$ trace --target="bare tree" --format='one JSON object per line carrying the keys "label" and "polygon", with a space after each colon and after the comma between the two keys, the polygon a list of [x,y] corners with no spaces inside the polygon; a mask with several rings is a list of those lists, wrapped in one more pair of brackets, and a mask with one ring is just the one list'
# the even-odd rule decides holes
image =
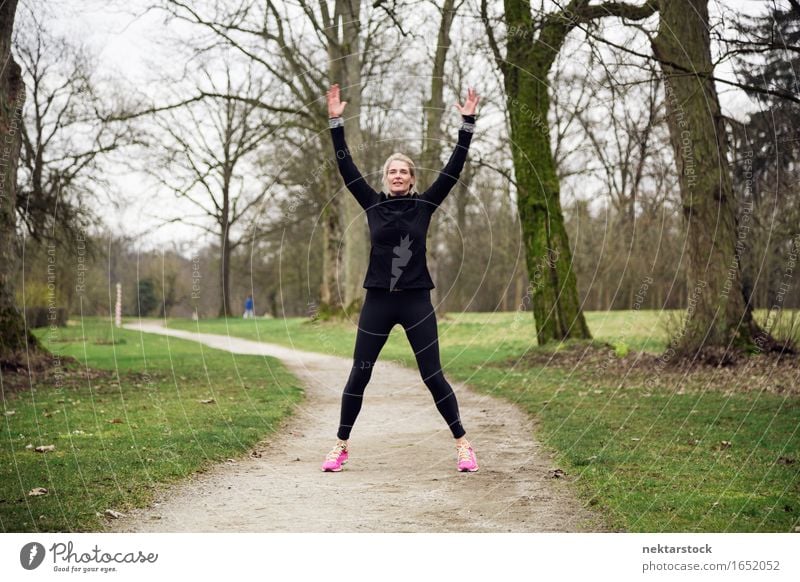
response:
{"label": "bare tree", "polygon": [[269,90],[249,68],[244,72],[242,81],[235,81],[236,70],[227,63],[223,72],[224,80],[220,81],[204,66],[200,72],[209,93],[220,96],[198,101],[179,109],[170,109],[157,116],[159,129],[166,136],[161,148],[154,150],[158,156],[146,169],[159,183],[198,211],[192,215],[167,218],[168,223],[179,222],[192,225],[214,236],[219,241],[219,317],[232,315],[230,297],[231,254],[238,246],[252,243],[252,229],[241,230],[239,226],[255,213],[268,196],[270,182],[256,172],[259,153],[275,127],[264,118],[267,114],[257,103],[267,99]]}
{"label": "bare tree", "polygon": [[570,248],[561,207],[560,186],[551,147],[551,130],[548,120],[550,105],[549,73],[569,32],[579,25],[609,16],[640,20],[655,13],[656,3],[652,0],[641,6],[618,2],[609,2],[593,6],[586,0],[572,0],[568,5],[534,19],[529,2],[522,0],[505,0],[506,54],[502,54],[489,19],[486,0],[481,1],[481,12],[496,63],[503,73],[513,146],[512,150],[518,195],[518,205],[526,249],[529,277],[538,281],[531,293],[538,343],[569,338],[590,338],[590,333],[580,306]]}
{"label": "bare tree", "polygon": [[103,120],[105,105],[99,96],[92,72],[96,66],[86,51],[64,37],[53,35],[33,10],[26,9],[15,38],[15,51],[19,56],[24,76],[30,88],[22,129],[21,170],[18,182],[17,210],[20,221],[35,240],[60,236],[70,245],[78,232],[85,229],[94,218],[87,203],[88,199],[110,189],[98,163],[111,153],[136,142],[139,137],[133,124]]}
{"label": "bare tree", "polygon": [[[222,45],[231,48],[256,64],[284,90],[279,99],[269,105],[294,115],[297,123],[318,139],[327,140],[326,128],[327,120],[323,96],[332,82],[339,82],[349,106],[346,122],[349,148],[360,148],[363,142],[361,131],[361,95],[373,70],[391,60],[393,52],[387,51],[366,61],[362,55],[372,53],[389,21],[381,17],[361,22],[362,0],[335,0],[331,11],[328,2],[310,2],[303,0],[285,3],[245,1],[230,9],[211,2],[189,3],[178,0],[162,0],[161,6],[174,17],[201,27],[208,35],[197,40],[199,52]],[[361,210],[344,192],[327,202],[327,194],[340,189],[335,173],[327,171],[315,172],[319,180],[307,194],[321,197],[320,206],[323,210],[324,246],[323,281],[320,289],[324,310],[335,312],[360,301],[362,276],[367,264],[367,231],[363,221],[356,221],[359,226],[345,229],[343,225],[350,224]],[[344,298],[335,297],[337,256],[341,240],[344,240]],[[302,15],[310,26],[311,34],[307,33],[308,28],[288,25]]]}
{"label": "bare tree", "polygon": [[733,350],[775,349],[774,339],[756,324],[742,291],[741,266],[736,255],[737,230],[736,203],[732,186],[726,130],[713,77],[714,67],[711,57],[707,0],[689,0],[686,4],[661,1],[658,34],[651,41],[654,54],[661,67],[667,89],[666,110],[673,151],[676,158],[689,253],[688,278],[692,296],[692,308],[688,312],[684,327],[672,341],[677,351],[696,358],[702,352],[715,361],[728,361]]}
{"label": "bare tree", "polygon": [[17,241],[16,217],[17,195],[17,170],[21,140],[22,109],[25,101],[25,90],[20,67],[12,55],[12,38],[18,0],[7,0],[0,4],[0,146],[2,150],[0,157],[0,360],[11,360],[16,352],[26,349],[36,350],[42,346],[26,328],[24,320],[15,303],[13,276],[16,270]]}
{"label": "bare tree", "polygon": [[[450,31],[458,8],[463,4],[463,0],[456,5],[455,0],[445,0],[439,11],[441,15],[437,39],[434,52],[430,84],[430,95],[424,106],[424,128],[423,147],[420,157],[421,161],[418,179],[440,167],[440,159],[442,154],[443,138],[441,126],[445,111],[444,100],[444,78],[445,66],[450,46]],[[439,281],[439,245],[440,235],[439,220],[434,220],[430,227],[429,238],[432,244],[428,245],[429,265],[433,281]],[[433,302],[439,316],[443,314],[444,303],[439,294],[438,285],[432,292]]]}

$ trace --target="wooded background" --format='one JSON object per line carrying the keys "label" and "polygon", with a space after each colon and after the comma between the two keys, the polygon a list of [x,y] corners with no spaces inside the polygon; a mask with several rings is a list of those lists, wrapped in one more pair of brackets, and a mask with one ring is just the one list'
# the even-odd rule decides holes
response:
{"label": "wooded background", "polygon": [[[764,2],[756,14],[732,2],[650,0],[646,2],[402,1],[153,1],[118,13],[120,20],[157,16],[165,31],[146,87],[102,78],[84,41],[59,29],[57,8],[20,0],[2,4],[2,131],[5,150],[0,215],[0,321],[3,351],[13,351],[34,340],[24,334],[23,309],[63,307],[71,316],[112,314],[116,282],[122,283],[124,315],[241,316],[245,296],[253,294],[257,314],[279,317],[357,313],[369,248],[365,217],[339,177],[327,127],[325,91],[335,81],[342,87],[348,144],[363,175],[379,190],[381,164],[393,150],[416,159],[421,189],[433,181],[454,147],[460,117],[453,106],[474,85],[481,96],[476,132],[462,180],[437,212],[427,241],[437,312],[526,310],[536,319],[538,343],[588,335],[583,310],[692,308],[677,346],[772,347],[771,321],[751,321],[752,308],[770,309],[773,318],[800,302],[796,262],[800,241],[798,50],[800,43],[800,6],[796,0]],[[127,196],[142,198],[159,221],[114,228],[109,218]],[[152,232],[164,233],[178,223],[196,228],[196,237],[152,246]],[[118,197],[112,169],[121,165],[140,178]]]}

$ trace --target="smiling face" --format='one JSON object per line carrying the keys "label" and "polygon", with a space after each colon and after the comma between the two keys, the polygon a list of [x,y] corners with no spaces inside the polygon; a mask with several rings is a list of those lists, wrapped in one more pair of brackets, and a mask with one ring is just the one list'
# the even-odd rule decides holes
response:
{"label": "smiling face", "polygon": [[389,194],[395,196],[406,195],[410,193],[411,186],[415,183],[415,177],[408,163],[400,160],[392,160],[386,170],[385,181],[389,189]]}

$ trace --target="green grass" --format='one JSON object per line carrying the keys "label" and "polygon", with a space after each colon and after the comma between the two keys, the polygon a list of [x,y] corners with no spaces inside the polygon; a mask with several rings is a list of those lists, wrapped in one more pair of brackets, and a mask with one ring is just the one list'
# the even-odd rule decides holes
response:
{"label": "green grass", "polygon": [[[94,318],[85,318],[51,334],[47,328],[35,331],[52,352],[77,358],[81,364],[67,367],[68,376],[37,381],[33,389],[15,393],[3,392],[2,426],[0,454],[0,531],[98,531],[104,528],[105,518],[97,516],[107,509],[123,512],[149,503],[156,485],[173,482],[223,460],[248,453],[255,444],[278,428],[302,397],[302,388],[280,363],[272,358],[236,355],[211,349],[192,342],[113,328],[109,322]],[[86,367],[109,371],[93,379],[74,375]],[[55,445],[55,452],[35,453],[28,445]],[[45,496],[27,496],[28,491],[40,486],[49,490]],[[214,403],[200,403],[213,398]]]}
{"label": "green grass", "polygon": [[[500,313],[494,314],[452,314],[439,324],[443,367],[448,377],[470,383],[478,391],[514,401],[536,420],[536,438],[552,452],[558,465],[573,479],[583,500],[605,515],[612,528],[641,532],[793,532],[800,514],[800,399],[795,395],[744,390],[753,379],[743,374],[709,380],[708,375],[683,377],[660,370],[640,371],[625,375],[581,363],[575,367],[531,363],[523,354],[545,354],[582,343],[536,348],[529,314]],[[309,319],[169,321],[169,327],[223,333],[351,358],[358,315],[346,323],[309,323]],[[658,353],[667,345],[664,318],[678,318],[678,314],[630,311],[586,314],[595,339],[613,344],[618,354],[643,350]],[[401,327],[397,325],[380,357],[414,367],[414,358]]]}

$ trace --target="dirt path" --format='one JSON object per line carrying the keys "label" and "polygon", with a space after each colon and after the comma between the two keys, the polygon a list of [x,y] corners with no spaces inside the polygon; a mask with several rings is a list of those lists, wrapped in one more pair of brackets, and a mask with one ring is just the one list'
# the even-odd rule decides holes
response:
{"label": "dirt path", "polygon": [[555,467],[531,435],[531,420],[516,407],[501,400],[474,393],[464,385],[450,380],[457,394],[463,422],[482,467],[478,473],[457,473],[453,440],[417,371],[379,361],[365,395],[364,405],[350,440],[351,458],[341,473],[323,473],[318,467],[335,440],[341,394],[352,360],[225,336],[167,329],[153,324],[131,324],[125,328],[175,336],[236,353],[267,355],[279,358],[304,384],[306,397],[282,432],[254,447],[262,458],[243,456],[158,493],[153,507],[130,514],[113,523],[113,531],[130,532],[495,532],[604,531],[602,521],[573,497],[568,480],[550,478],[548,472]]}

